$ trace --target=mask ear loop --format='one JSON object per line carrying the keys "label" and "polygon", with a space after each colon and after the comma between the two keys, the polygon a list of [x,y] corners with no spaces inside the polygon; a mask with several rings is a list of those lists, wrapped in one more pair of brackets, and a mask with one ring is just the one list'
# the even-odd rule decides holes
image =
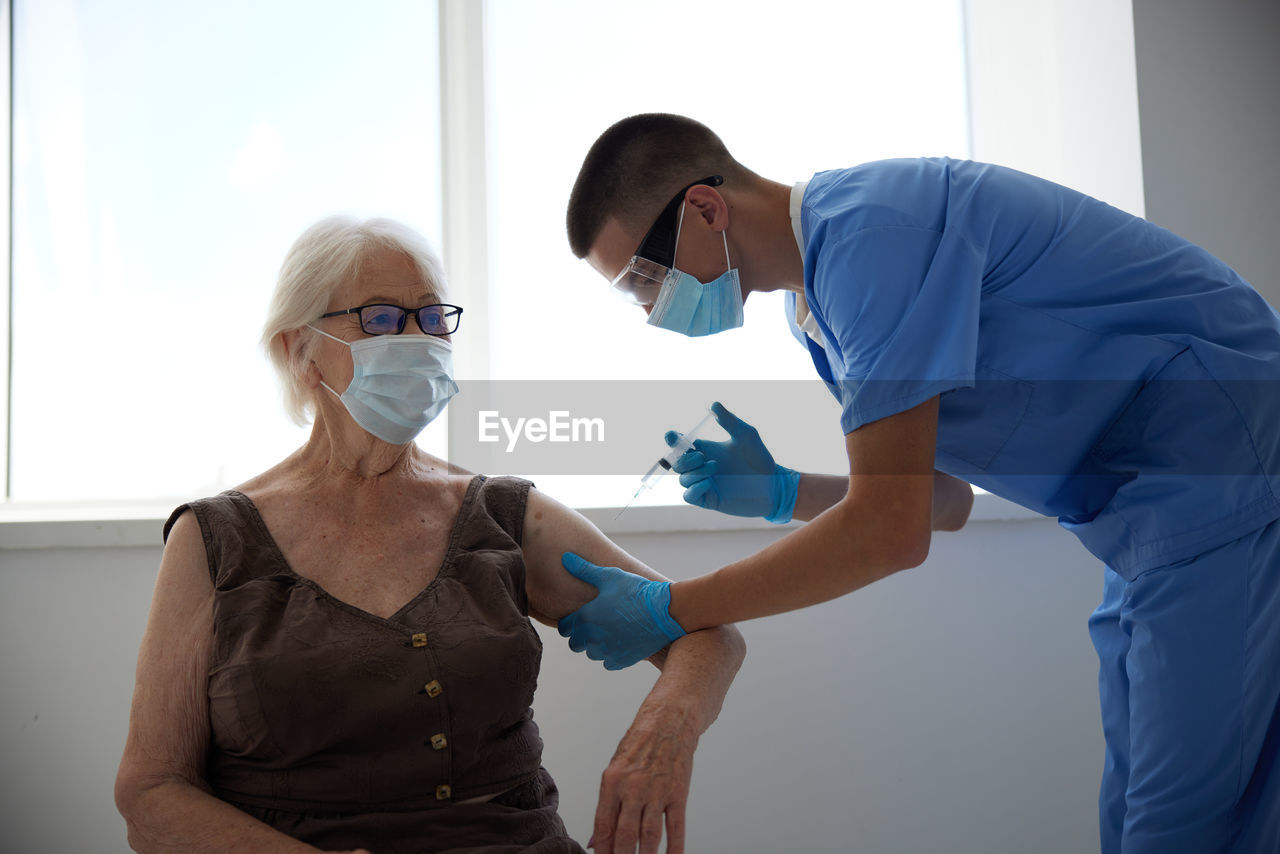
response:
{"label": "mask ear loop", "polygon": [[306,324],[306,327],[322,335],[346,346],[350,349],[351,348],[351,344],[318,328],[310,324]]}
{"label": "mask ear loop", "polygon": [[722,240],[723,238],[726,257],[726,272],[732,268],[727,245],[727,229],[722,232]]}
{"label": "mask ear loop", "polygon": [[[306,327],[323,336],[327,337],[344,345],[351,349],[351,344],[316,327],[311,324],[306,324]],[[342,395],[330,386],[327,383],[322,377],[319,384],[330,392],[341,400]]]}
{"label": "mask ear loop", "polygon": [[674,268],[674,263],[676,255],[678,251],[678,247],[682,226],[685,205],[683,199],[678,212],[677,225],[677,229],[671,257],[671,267]]}

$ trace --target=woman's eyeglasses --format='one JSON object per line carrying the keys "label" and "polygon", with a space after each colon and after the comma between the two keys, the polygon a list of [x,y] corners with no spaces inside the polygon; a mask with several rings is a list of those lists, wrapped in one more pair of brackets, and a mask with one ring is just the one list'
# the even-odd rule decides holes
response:
{"label": "woman's eyeglasses", "polygon": [[448,304],[432,304],[413,309],[408,309],[388,304],[372,304],[323,314],[321,319],[351,314],[358,314],[361,328],[365,333],[373,335],[400,334],[405,327],[408,315],[414,315],[421,330],[428,335],[442,336],[454,333],[458,328],[463,308]]}

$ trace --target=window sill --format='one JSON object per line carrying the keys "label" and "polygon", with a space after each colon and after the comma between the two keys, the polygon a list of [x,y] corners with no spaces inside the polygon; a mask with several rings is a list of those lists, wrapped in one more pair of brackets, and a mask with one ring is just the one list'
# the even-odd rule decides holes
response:
{"label": "window sill", "polygon": [[[137,504],[99,504],[85,505],[8,503],[0,506],[0,550],[151,547],[161,545],[161,527],[173,505]],[[758,530],[776,530],[780,527],[759,519],[747,519],[709,512],[686,505],[634,507],[619,516],[617,508],[587,508],[580,512],[607,535]],[[976,497],[970,523],[1040,519],[1044,517],[990,494],[980,493]],[[799,523],[792,523],[784,528],[799,527]]]}

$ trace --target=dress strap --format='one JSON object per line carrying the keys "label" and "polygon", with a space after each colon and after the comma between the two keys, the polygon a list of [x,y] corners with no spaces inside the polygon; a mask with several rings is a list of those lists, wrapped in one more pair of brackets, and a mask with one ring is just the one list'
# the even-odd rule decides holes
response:
{"label": "dress strap", "polygon": [[214,496],[186,503],[175,509],[164,525],[163,534],[166,541],[172,527],[183,513],[189,510],[193,512],[199,524],[206,552],[211,580],[217,590],[235,586],[256,577],[288,571],[284,559],[252,500],[239,491],[227,491]]}

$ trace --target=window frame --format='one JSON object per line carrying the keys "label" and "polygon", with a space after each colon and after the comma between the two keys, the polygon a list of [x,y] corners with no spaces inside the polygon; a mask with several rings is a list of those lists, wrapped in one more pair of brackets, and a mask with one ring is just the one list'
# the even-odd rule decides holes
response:
{"label": "window frame", "polygon": [[10,463],[13,454],[12,439],[12,386],[13,310],[14,295],[12,257],[12,231],[13,195],[11,191],[13,171],[12,143],[13,139],[13,39],[12,0],[0,0],[0,51],[4,51],[0,63],[0,96],[3,100],[2,112],[6,123],[4,133],[0,135],[4,168],[0,170],[0,191],[3,195],[4,204],[0,206],[0,225],[4,238],[0,243],[4,273],[5,297],[0,302],[0,328],[3,339],[0,354],[0,411],[4,442],[3,454],[0,458],[0,480],[3,484],[3,492],[0,496],[0,506],[8,502],[12,493]]}

